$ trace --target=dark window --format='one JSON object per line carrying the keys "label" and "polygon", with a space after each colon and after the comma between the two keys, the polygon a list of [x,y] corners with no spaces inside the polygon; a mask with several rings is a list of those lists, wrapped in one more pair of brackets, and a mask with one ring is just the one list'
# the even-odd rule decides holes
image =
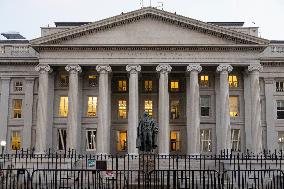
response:
{"label": "dark window", "polygon": [[277,119],[284,119],[284,101],[277,101]]}
{"label": "dark window", "polygon": [[208,96],[202,96],[201,95],[200,100],[201,116],[209,116],[210,114],[210,97]]}

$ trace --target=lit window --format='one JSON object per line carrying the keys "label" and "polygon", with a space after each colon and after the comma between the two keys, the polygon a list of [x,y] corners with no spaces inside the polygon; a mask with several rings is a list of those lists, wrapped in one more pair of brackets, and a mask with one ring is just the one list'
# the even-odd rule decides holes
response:
{"label": "lit window", "polygon": [[59,77],[59,86],[62,87],[68,87],[69,83],[69,76],[64,74],[61,74]]}
{"label": "lit window", "polygon": [[14,84],[14,91],[17,92],[23,91],[23,82],[21,81],[15,81]]}
{"label": "lit window", "polygon": [[123,92],[127,91],[127,84],[126,80],[119,80],[118,83],[118,91]]}
{"label": "lit window", "polygon": [[20,131],[12,131],[11,140],[11,149],[14,150],[20,150],[21,148],[21,135]]}
{"label": "lit window", "polygon": [[119,113],[118,111],[119,117],[119,118],[124,119],[126,119],[127,115],[127,105],[126,100],[119,100],[118,103],[118,107]]}
{"label": "lit window", "polygon": [[152,92],[153,88],[153,81],[151,80],[145,80],[144,82],[144,86],[145,92]]}
{"label": "lit window", "polygon": [[144,103],[144,111],[148,113],[149,116],[153,116],[153,105],[152,100],[145,100]]}
{"label": "lit window", "polygon": [[89,87],[95,87],[97,84],[97,76],[95,75],[89,75],[88,77],[88,81]]}
{"label": "lit window", "polygon": [[228,77],[229,83],[229,87],[232,88],[237,88],[238,86],[238,79],[236,75],[229,75],[229,79]]}
{"label": "lit window", "polygon": [[13,102],[13,118],[22,118],[22,99],[14,99]]}
{"label": "lit window", "polygon": [[171,131],[170,136],[171,137],[170,140],[170,145],[171,143],[170,147],[171,151],[179,151],[180,149],[180,132],[178,131]]}
{"label": "lit window", "polygon": [[241,150],[240,145],[240,141],[241,143],[240,138],[240,129],[232,129],[231,132],[231,137],[232,147],[232,151],[239,151]]}
{"label": "lit window", "polygon": [[179,109],[179,100],[173,100],[172,102],[171,100],[171,105],[170,118],[173,119],[178,119],[180,114]]}
{"label": "lit window", "polygon": [[284,119],[284,101],[277,101],[277,119]]}
{"label": "lit window", "polygon": [[238,97],[234,96],[230,96],[229,99],[230,115],[230,117],[237,117],[239,116],[238,101]]}
{"label": "lit window", "polygon": [[212,150],[211,132],[211,129],[201,129],[200,132],[200,145],[201,143],[200,147],[202,152],[211,152]]}
{"label": "lit window", "polygon": [[86,130],[86,150],[88,151],[92,151],[96,150],[96,130]]}
{"label": "lit window", "polygon": [[68,97],[66,96],[61,96],[60,99],[59,114],[59,116],[63,117],[67,117],[68,113]]}
{"label": "lit window", "polygon": [[283,152],[284,148],[284,131],[279,131],[278,134],[278,142],[279,150],[282,150]]}
{"label": "lit window", "polygon": [[179,91],[179,81],[174,80],[176,81],[171,81],[170,83],[170,87],[172,92],[176,92]]}
{"label": "lit window", "polygon": [[209,87],[209,76],[207,75],[201,75],[200,78],[200,87]]}
{"label": "lit window", "polygon": [[58,144],[57,149],[60,150],[66,150],[66,143],[67,137],[67,133],[66,129],[58,129],[57,132],[57,136]]}
{"label": "lit window", "polygon": [[209,116],[210,114],[210,97],[208,96],[201,96],[200,99],[200,106],[201,116]]}
{"label": "lit window", "polygon": [[90,116],[96,116],[97,114],[97,97],[88,97],[88,110],[87,115]]}
{"label": "lit window", "polygon": [[127,131],[118,131],[118,138],[117,147],[117,151],[126,151],[127,149]]}

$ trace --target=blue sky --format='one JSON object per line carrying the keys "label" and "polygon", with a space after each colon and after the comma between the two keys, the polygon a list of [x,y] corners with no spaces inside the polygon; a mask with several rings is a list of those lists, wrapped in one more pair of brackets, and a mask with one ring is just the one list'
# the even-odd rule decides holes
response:
{"label": "blue sky", "polygon": [[[17,31],[29,39],[35,38],[40,36],[40,27],[47,26],[54,26],[54,21],[95,21],[119,14],[122,12],[127,12],[141,8],[141,0],[0,0],[0,32]],[[244,21],[246,26],[258,26],[261,37],[272,40],[284,40],[284,0],[152,0],[152,6],[158,6],[160,1],[164,3],[164,10],[176,13],[185,16],[204,21]],[[144,6],[149,6],[150,0],[144,0]]]}

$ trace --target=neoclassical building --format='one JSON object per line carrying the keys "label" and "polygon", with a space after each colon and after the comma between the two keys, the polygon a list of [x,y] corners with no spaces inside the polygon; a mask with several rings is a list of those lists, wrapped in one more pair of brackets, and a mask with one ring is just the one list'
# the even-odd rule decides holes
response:
{"label": "neoclassical building", "polygon": [[284,140],[284,41],[268,40],[258,37],[258,27],[243,27],[243,22],[203,22],[154,8],[148,7],[95,22],[56,22],[54,27],[43,27],[41,37],[29,41],[7,34],[2,35],[7,38],[0,41],[0,141],[6,141],[6,151],[11,152],[21,148],[34,149],[39,153],[43,153],[50,149],[60,152],[70,149],[83,153],[112,154],[120,153],[137,154],[136,137],[138,122],[144,111],[154,118],[159,125],[158,145],[157,154],[205,154],[218,153],[224,149],[231,149],[235,152],[271,150],[283,149]]}

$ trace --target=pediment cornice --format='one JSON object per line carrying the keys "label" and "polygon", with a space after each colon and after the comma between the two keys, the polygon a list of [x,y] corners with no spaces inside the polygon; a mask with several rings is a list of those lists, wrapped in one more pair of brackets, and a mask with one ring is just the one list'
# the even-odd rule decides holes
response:
{"label": "pediment cornice", "polygon": [[203,33],[220,38],[232,41],[236,44],[243,44],[262,45],[266,45],[270,42],[265,39],[249,35],[225,28],[186,17],[168,12],[154,8],[148,7],[142,9],[123,14],[98,21],[85,25],[84,25],[60,32],[35,39],[31,41],[32,46],[37,46],[54,45],[58,44],[63,41],[64,41],[105,30],[108,30],[114,27],[138,21],[145,18],[151,18],[170,23],[185,28]]}

